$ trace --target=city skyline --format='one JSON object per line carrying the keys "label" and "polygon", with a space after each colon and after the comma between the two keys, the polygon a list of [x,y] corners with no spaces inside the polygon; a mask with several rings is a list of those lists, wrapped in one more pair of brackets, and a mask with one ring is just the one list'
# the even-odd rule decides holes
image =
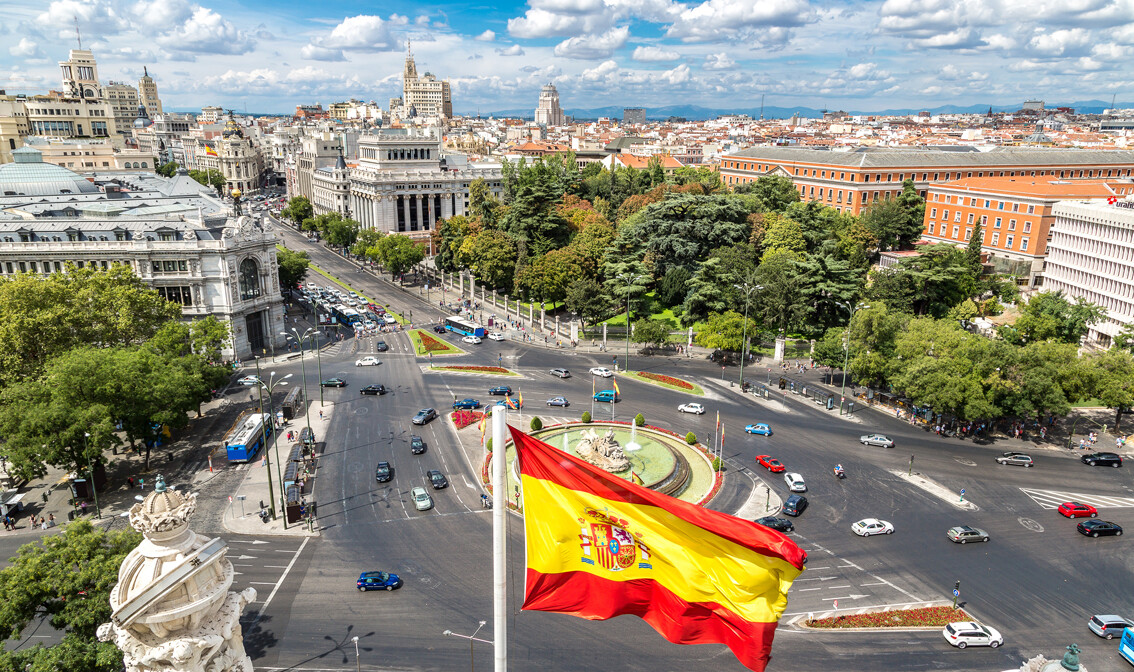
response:
{"label": "city skyline", "polygon": [[353,97],[384,104],[401,93],[402,66],[408,42],[420,69],[452,82],[455,112],[535,108],[542,85],[555,84],[564,109],[615,105],[654,107],[680,102],[712,108],[755,108],[763,96],[767,106],[862,109],[1014,104],[1030,98],[1065,101],[1122,96],[1132,87],[1121,67],[1134,45],[1134,5],[1110,0],[1084,0],[1072,8],[1007,0],[989,4],[944,0],[890,0],[837,4],[804,0],[675,2],[671,0],[531,0],[484,7],[473,4],[387,3],[339,2],[332,12],[302,3],[127,0],[55,0],[46,6],[21,0],[5,8],[10,20],[0,27],[0,87],[10,93],[38,94],[60,86],[58,64],[77,43],[76,24],[84,47],[94,51],[103,81],[136,81],[146,66],[157,80],[167,107],[185,109],[211,104],[264,113],[287,113],[300,103],[328,103]]}

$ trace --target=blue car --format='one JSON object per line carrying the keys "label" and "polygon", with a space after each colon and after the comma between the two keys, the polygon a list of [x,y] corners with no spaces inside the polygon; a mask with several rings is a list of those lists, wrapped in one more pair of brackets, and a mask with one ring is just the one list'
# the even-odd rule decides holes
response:
{"label": "blue car", "polygon": [[745,427],[745,432],[751,434],[758,434],[766,436],[770,436],[773,433],[769,425],[765,423],[753,423],[755,424],[750,424]]}
{"label": "blue car", "polygon": [[363,572],[360,576],[356,584],[359,591],[364,592],[370,590],[384,590],[391,591],[402,586],[403,582],[398,575],[380,571],[373,571],[371,572]]}
{"label": "blue car", "polygon": [[597,402],[614,403],[620,399],[613,389],[607,389],[605,390],[601,390],[595,393],[592,399]]}
{"label": "blue car", "polygon": [[481,404],[477,399],[467,398],[453,403],[453,409],[475,409],[480,408]]}

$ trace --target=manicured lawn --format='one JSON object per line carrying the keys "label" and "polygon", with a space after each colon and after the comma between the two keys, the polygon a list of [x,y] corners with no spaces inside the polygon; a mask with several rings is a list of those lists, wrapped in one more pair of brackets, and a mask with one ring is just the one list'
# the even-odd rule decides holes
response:
{"label": "manicured lawn", "polygon": [[430,354],[437,355],[455,355],[464,354],[463,350],[437,337],[433,334],[424,330],[414,329],[407,332],[414,346],[415,352],[418,356],[426,356]]}
{"label": "manicured lawn", "polygon": [[626,374],[636,380],[653,385],[700,396],[704,396],[704,390],[698,385],[689,381],[674,377],[650,372],[631,371]]}
{"label": "manicured lawn", "polygon": [[488,375],[503,376],[517,376],[520,375],[503,367],[487,366],[458,365],[438,365],[434,366],[430,366],[430,370],[441,371],[447,371]]}
{"label": "manicured lawn", "polygon": [[807,626],[814,628],[831,629],[874,628],[943,627],[952,622],[973,620],[970,616],[962,610],[946,605],[942,606],[861,614],[842,615],[806,622]]}

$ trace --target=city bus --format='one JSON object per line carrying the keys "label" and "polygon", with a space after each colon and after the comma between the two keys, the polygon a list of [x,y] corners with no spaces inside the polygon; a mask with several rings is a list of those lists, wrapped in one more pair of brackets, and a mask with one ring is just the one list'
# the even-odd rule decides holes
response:
{"label": "city bus", "polygon": [[248,462],[253,460],[264,446],[265,428],[268,435],[272,434],[273,427],[270,414],[266,413],[251,413],[240,416],[224,439],[225,448],[230,462]]}
{"label": "city bus", "polygon": [[445,318],[444,329],[466,336],[474,336],[482,338],[486,336],[486,331],[484,327],[476,325],[470,321],[454,317]]}
{"label": "city bus", "polygon": [[1134,628],[1126,627],[1120,642],[1119,651],[1120,655],[1130,664],[1134,665]]}
{"label": "city bus", "polygon": [[333,306],[333,312],[339,323],[346,325],[352,325],[362,321],[362,317],[358,311],[342,304],[337,304]]}

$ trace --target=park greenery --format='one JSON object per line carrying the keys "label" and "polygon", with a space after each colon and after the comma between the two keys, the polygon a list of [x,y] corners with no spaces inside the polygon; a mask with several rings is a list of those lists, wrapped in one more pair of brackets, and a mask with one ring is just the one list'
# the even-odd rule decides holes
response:
{"label": "park greenery", "polygon": [[210,186],[217,190],[218,196],[222,191],[227,182],[222,172],[216,169],[198,170],[193,169],[188,172],[188,176],[204,186]]}

